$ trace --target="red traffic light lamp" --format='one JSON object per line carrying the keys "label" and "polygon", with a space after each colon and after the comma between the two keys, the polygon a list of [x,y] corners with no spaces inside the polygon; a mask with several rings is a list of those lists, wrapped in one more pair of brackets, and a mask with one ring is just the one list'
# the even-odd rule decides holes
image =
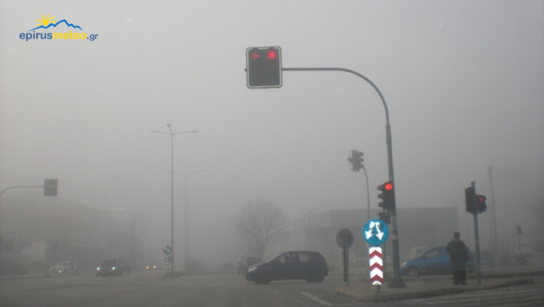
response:
{"label": "red traffic light lamp", "polygon": [[385,191],[391,192],[392,190],[393,192],[393,184],[390,182],[386,182],[388,183],[384,183],[383,187]]}
{"label": "red traffic light lamp", "polygon": [[282,74],[281,51],[281,47],[251,47],[246,49],[246,63],[247,85],[249,89],[260,88],[278,88],[282,86]]}
{"label": "red traffic light lamp", "polygon": [[393,210],[395,209],[394,198],[394,186],[392,182],[387,182],[383,184],[378,186],[377,189],[382,192],[378,196],[379,199],[382,199],[382,202],[379,203],[378,206],[383,208],[386,210]]}
{"label": "red traffic light lamp", "polygon": [[482,195],[477,195],[477,199],[476,208],[478,213],[480,213],[485,212],[487,208],[486,201],[486,196]]}

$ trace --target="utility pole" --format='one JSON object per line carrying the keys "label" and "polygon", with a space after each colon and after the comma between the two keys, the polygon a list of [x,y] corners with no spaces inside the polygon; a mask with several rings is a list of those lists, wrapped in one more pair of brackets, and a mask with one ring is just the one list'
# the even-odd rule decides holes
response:
{"label": "utility pole", "polygon": [[493,166],[490,165],[489,168],[490,181],[491,189],[491,206],[492,210],[491,215],[491,224],[492,230],[491,228],[492,238],[492,250],[494,255],[498,255],[498,242],[497,238],[496,217],[496,209],[494,193],[493,176],[492,174]]}

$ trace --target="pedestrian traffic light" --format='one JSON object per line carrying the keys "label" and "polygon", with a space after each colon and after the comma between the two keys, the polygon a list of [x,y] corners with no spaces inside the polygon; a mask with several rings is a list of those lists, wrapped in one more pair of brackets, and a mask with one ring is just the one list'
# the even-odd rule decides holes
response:
{"label": "pedestrian traffic light", "polygon": [[477,195],[477,201],[476,208],[478,213],[480,213],[485,212],[487,208],[486,201],[486,196],[481,195]]}
{"label": "pedestrian traffic light", "polygon": [[474,191],[472,187],[469,187],[465,189],[466,207],[466,212],[474,214],[477,212],[476,207],[476,196]]}
{"label": "pedestrian traffic light", "polygon": [[56,179],[45,179],[43,189],[44,187],[44,196],[57,196],[58,180]]}
{"label": "pedestrian traffic light", "polygon": [[282,74],[281,51],[281,47],[251,47],[246,49],[246,66],[247,84],[248,88],[278,88],[282,86]]}
{"label": "pedestrian traffic light", "polygon": [[378,186],[377,189],[382,192],[378,196],[379,199],[382,199],[382,202],[379,203],[378,206],[383,208],[387,210],[393,210],[395,209],[394,196],[394,186],[392,182],[387,182],[383,184]]}
{"label": "pedestrian traffic light", "polygon": [[389,212],[379,212],[378,214],[380,221],[381,219],[384,223],[389,224],[391,223],[391,216]]}
{"label": "pedestrian traffic light", "polygon": [[365,160],[361,157],[365,154],[364,153],[356,150],[351,150],[350,152],[350,156],[347,160],[351,162],[351,170],[359,172],[360,169],[364,168],[363,161]]}

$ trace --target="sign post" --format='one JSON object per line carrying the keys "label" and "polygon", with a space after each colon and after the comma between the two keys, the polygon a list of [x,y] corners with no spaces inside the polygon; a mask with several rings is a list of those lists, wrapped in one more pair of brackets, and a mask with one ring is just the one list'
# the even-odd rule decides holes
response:
{"label": "sign post", "polygon": [[349,288],[349,248],[353,245],[354,241],[354,237],[351,231],[347,228],[339,230],[336,237],[336,242],[339,247],[343,249],[343,254],[344,282],[346,282]]}
{"label": "sign post", "polygon": [[172,272],[170,271],[171,259],[172,248],[171,247],[168,243],[163,249],[163,253],[166,255],[165,260],[165,266],[167,270],[167,273],[172,273],[173,271],[172,269]]}
{"label": "sign post", "polygon": [[362,235],[366,242],[370,245],[369,250],[369,256],[370,276],[371,284],[377,286],[377,293],[380,294],[380,286],[384,283],[383,275],[384,277],[383,268],[383,256],[381,245],[385,243],[389,236],[389,229],[386,223],[379,219],[372,219],[365,224],[362,230]]}

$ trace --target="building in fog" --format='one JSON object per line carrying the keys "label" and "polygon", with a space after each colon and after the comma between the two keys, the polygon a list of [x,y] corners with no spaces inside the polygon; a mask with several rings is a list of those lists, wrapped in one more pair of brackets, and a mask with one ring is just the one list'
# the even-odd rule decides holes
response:
{"label": "building in fog", "polygon": [[[339,230],[347,228],[354,234],[354,243],[350,251],[350,261],[354,263],[367,264],[368,249],[362,235],[362,229],[368,218],[366,209],[360,210],[333,210],[309,215],[294,222],[294,230],[304,233],[307,250],[319,251],[324,255],[330,266],[341,266],[342,256],[342,250],[336,245],[336,236]],[[400,257],[402,263],[409,249],[413,247],[432,247],[446,245],[451,239],[454,231],[459,231],[458,216],[458,209],[454,206],[444,208],[429,208],[397,209]],[[381,210],[371,209],[370,213],[371,219],[376,218]],[[391,246],[391,236],[386,244],[386,251],[390,256]],[[391,262],[393,257],[387,256],[387,262]]]}
{"label": "building in fog", "polygon": [[75,261],[80,269],[92,269],[105,258],[125,258],[137,265],[143,265],[142,226],[142,215],[123,209],[114,209],[104,210],[80,204],[57,197],[49,198],[32,195],[31,196],[14,199],[3,197],[0,204],[0,234],[2,238],[2,244],[0,248],[0,260],[6,263],[15,263],[20,264],[28,271],[42,271],[57,261]]}

